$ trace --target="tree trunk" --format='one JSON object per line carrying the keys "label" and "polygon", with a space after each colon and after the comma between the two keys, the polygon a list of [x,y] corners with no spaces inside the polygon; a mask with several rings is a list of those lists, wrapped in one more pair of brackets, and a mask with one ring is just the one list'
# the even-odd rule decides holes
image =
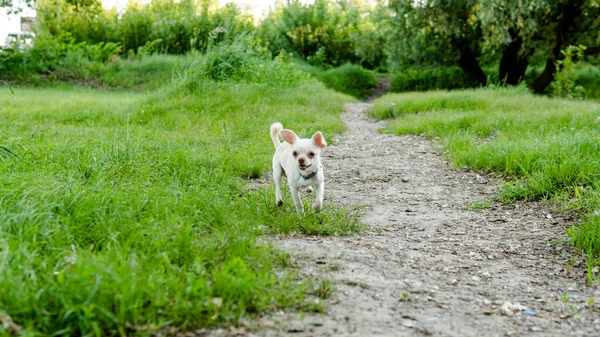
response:
{"label": "tree trunk", "polygon": [[564,6],[559,6],[559,11],[562,15],[558,23],[556,31],[556,42],[551,56],[547,58],[545,68],[541,75],[532,83],[531,88],[534,93],[541,94],[545,93],[546,89],[554,79],[556,70],[555,61],[563,58],[561,51],[565,46],[567,39],[570,26],[574,23],[576,18],[580,16],[582,12],[583,1],[579,0],[580,1],[567,1]]}
{"label": "tree trunk", "polygon": [[503,52],[499,67],[499,78],[507,84],[512,85],[517,85],[523,80],[528,64],[528,59],[531,53],[530,52],[522,53],[521,50],[523,43],[523,39],[512,28],[509,31],[512,40],[506,47]]}
{"label": "tree trunk", "polygon": [[535,79],[531,86],[532,91],[537,94],[543,94],[548,86],[553,81],[555,74],[556,70],[555,59],[553,58],[548,58],[546,61],[546,65],[542,73],[539,77]]}
{"label": "tree trunk", "polygon": [[459,48],[460,50],[460,57],[459,64],[462,69],[472,80],[476,85],[481,86],[485,86],[487,82],[487,78],[480,65],[476,58],[475,54],[472,50],[466,43],[462,43]]}

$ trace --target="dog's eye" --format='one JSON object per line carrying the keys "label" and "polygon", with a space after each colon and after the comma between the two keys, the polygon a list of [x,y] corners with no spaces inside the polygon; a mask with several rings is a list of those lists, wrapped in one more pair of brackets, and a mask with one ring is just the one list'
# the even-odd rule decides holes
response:
{"label": "dog's eye", "polygon": [[313,153],[315,152],[309,152],[308,154],[309,158],[313,158],[315,154]]}
{"label": "dog's eye", "polygon": [[293,151],[293,156],[296,157],[297,157],[298,154],[297,151]]}

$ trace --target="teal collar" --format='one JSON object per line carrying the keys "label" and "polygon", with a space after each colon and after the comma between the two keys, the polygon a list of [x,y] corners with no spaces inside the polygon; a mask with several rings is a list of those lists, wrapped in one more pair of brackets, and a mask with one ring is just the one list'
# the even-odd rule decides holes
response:
{"label": "teal collar", "polygon": [[317,169],[315,171],[308,175],[303,175],[301,171],[297,168],[298,172],[303,179],[304,180],[308,180],[312,178],[316,175],[318,171],[318,166]]}

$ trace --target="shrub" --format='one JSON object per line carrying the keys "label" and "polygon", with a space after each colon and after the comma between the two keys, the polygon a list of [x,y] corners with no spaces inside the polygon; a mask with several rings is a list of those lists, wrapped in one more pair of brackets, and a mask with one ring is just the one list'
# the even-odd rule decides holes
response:
{"label": "shrub", "polygon": [[340,66],[347,62],[358,63],[365,67],[372,69],[382,66],[385,60],[384,46],[386,29],[381,26],[387,13],[379,13],[384,6],[374,7],[366,3],[328,0],[318,0],[308,4],[304,4],[300,1],[294,0],[280,6],[276,6],[261,23],[257,30],[257,35],[275,56],[282,50],[293,53],[314,65],[323,66]]}
{"label": "shrub", "polygon": [[[55,36],[66,33],[70,34],[76,42],[83,42],[94,44],[101,42],[112,42],[122,45],[121,55],[135,54],[141,51],[149,53],[155,51],[172,54],[184,54],[193,50],[205,51],[211,40],[219,41],[232,39],[238,35],[242,35],[255,30],[252,17],[246,14],[234,3],[219,7],[217,0],[154,1],[146,3],[132,1],[120,14],[115,10],[104,10],[98,1],[80,3],[67,0],[41,0],[36,3],[38,21],[37,30]],[[220,33],[215,36],[215,31]]]}
{"label": "shrub", "polygon": [[51,80],[61,80],[66,81],[74,79],[88,79],[91,73],[97,72],[103,64],[120,53],[120,45],[113,43],[107,43],[101,42],[96,44],[76,43],[73,37],[68,33],[62,33],[56,36],[45,34],[38,36],[33,47],[22,52],[17,50],[9,50],[0,56],[0,78],[13,81],[30,82],[39,74]]}
{"label": "shrub", "polygon": [[583,87],[576,85],[577,71],[582,65],[574,59],[576,58],[580,60],[583,58],[586,47],[581,45],[579,46],[570,46],[563,50],[564,59],[556,61],[556,68],[557,70],[554,81],[551,83],[550,88],[552,96],[575,99],[579,99],[583,98],[585,93]]}
{"label": "shrub", "polygon": [[441,89],[457,89],[475,87],[474,83],[462,69],[458,67],[440,67],[418,70],[414,70],[410,69],[397,74],[392,81],[391,91],[395,92],[416,91],[423,91]]}
{"label": "shrub", "polygon": [[598,99],[600,98],[600,68],[596,65],[591,64],[582,62],[577,71],[577,75],[575,83],[576,87],[579,86],[585,89],[585,97],[589,99],[591,98]]}
{"label": "shrub", "polygon": [[283,51],[276,57],[272,61],[268,52],[252,44],[252,40],[247,37],[240,37],[230,42],[225,42],[215,46],[211,46],[202,61],[201,70],[202,74],[210,79],[218,81],[227,81],[225,80],[259,83],[263,85],[285,87],[302,81],[309,78],[308,74],[296,69],[292,63],[291,55]]}
{"label": "shrub", "polygon": [[358,98],[365,98],[372,93],[377,84],[377,79],[372,72],[361,67],[360,65],[347,63],[340,67],[331,69],[322,73],[319,77],[322,82],[328,87],[340,92],[348,94]]}

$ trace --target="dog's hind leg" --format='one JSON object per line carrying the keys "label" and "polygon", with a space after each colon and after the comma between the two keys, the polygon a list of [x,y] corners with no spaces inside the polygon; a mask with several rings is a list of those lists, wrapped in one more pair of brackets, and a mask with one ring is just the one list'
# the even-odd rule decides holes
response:
{"label": "dog's hind leg", "polygon": [[276,202],[278,206],[284,205],[283,204],[282,195],[280,186],[283,170],[280,164],[274,161],[273,166],[273,177],[275,184],[276,192],[275,190]]}

